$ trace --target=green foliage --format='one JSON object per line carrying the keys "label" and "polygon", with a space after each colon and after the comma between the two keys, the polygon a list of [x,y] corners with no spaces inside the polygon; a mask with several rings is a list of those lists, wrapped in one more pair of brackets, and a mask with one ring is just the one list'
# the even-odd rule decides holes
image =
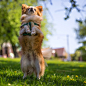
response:
{"label": "green foliage", "polygon": [[82,55],[82,60],[85,61],[86,61],[86,53]]}
{"label": "green foliage", "polygon": [[77,49],[72,58],[72,60],[74,60],[78,61],[79,57],[81,56],[81,52],[78,50]]}
{"label": "green foliage", "polygon": [[77,33],[77,38],[79,41],[79,43],[82,43],[82,46],[77,49],[77,50],[81,51],[82,60],[85,61],[86,61],[86,39],[85,41],[86,35],[86,22],[81,23],[83,24],[79,23],[79,28],[77,29],[75,29],[76,35]]}
{"label": "green foliage", "polygon": [[[10,43],[11,41],[12,46],[16,46],[16,43],[18,46],[19,42],[18,39],[19,33],[21,22],[20,23],[21,12],[21,8],[22,4],[26,4],[31,6],[35,5],[39,5],[37,4],[41,1],[39,0],[37,3],[37,0],[9,0],[3,1],[5,0],[0,0],[0,32],[1,30],[0,37],[0,43],[3,42],[1,43],[9,41]],[[47,38],[47,34],[50,34],[50,31],[46,28],[48,28],[47,25],[48,24],[47,19],[45,14],[44,19],[42,22],[42,30],[44,34],[45,37],[44,40],[45,41],[49,40]]]}
{"label": "green foliage", "polygon": [[56,60],[49,60],[47,61],[48,65],[48,66],[45,71],[45,75],[39,80],[35,79],[37,78],[33,76],[28,76],[27,78],[23,80],[23,74],[20,68],[20,59],[8,59],[0,58],[0,86],[10,86],[8,85],[13,86],[85,86],[86,84],[86,63],[84,62],[62,62],[55,59]]}
{"label": "green foliage", "polygon": [[20,7],[16,5],[18,5],[16,1],[12,1],[8,0],[7,2],[3,1],[0,1],[0,6],[1,6],[0,10],[1,12],[0,16],[1,16],[0,22],[1,32],[1,38],[3,41],[4,42],[10,41],[12,45],[13,43],[13,45],[16,44],[18,42],[18,38],[17,38],[19,31],[19,19],[20,21],[18,14],[17,13],[21,14],[18,12],[18,7]]}
{"label": "green foliage", "polygon": [[[86,3],[81,4],[79,1],[80,0],[66,0],[66,2],[65,1],[61,2],[65,5],[63,5],[64,9],[63,10],[61,9],[56,8],[58,9],[57,12],[61,11],[65,11],[65,15],[64,20],[68,20],[70,17],[70,15],[74,9],[78,14],[85,14],[86,10],[85,7],[86,9]],[[51,17],[53,18],[52,14],[51,16],[52,12],[51,14],[47,6],[48,1],[52,6],[53,4],[53,0],[42,0],[40,1],[44,1],[43,2]],[[79,23],[82,23],[83,22],[83,18],[84,16],[77,18],[74,20]],[[65,3],[69,3],[70,5],[69,6],[66,4]],[[58,2],[56,2],[57,4],[58,7]],[[83,2],[85,2],[84,0]],[[62,0],[60,0],[60,1],[61,1]]]}
{"label": "green foliage", "polygon": [[51,57],[50,59],[54,59],[56,57],[52,56]]}
{"label": "green foliage", "polygon": [[72,62],[74,59],[75,61],[74,54],[70,54]]}
{"label": "green foliage", "polygon": [[75,31],[77,35],[77,39],[79,39],[83,40],[86,36],[86,23],[85,22],[81,23],[83,24],[79,23],[79,28],[77,29],[75,29]]}
{"label": "green foliage", "polygon": [[81,46],[83,47],[80,47],[76,50],[79,50],[81,52],[81,56],[83,61],[86,61],[86,46]]}
{"label": "green foliage", "polygon": [[57,53],[55,53],[55,58],[59,58]]}
{"label": "green foliage", "polygon": [[44,35],[43,46],[46,46],[46,41],[48,41],[47,35],[50,34],[51,35],[52,30],[48,29],[49,27],[53,28],[52,27],[50,23],[48,23],[46,16],[47,15],[43,16],[43,21],[41,23],[41,28]]}

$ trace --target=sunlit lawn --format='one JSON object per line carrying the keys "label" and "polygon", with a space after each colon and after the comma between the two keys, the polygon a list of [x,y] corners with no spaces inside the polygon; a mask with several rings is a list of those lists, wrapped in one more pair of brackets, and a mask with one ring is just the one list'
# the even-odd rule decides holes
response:
{"label": "sunlit lawn", "polygon": [[41,78],[41,80],[37,80],[36,77],[32,76],[29,77],[29,76],[25,79],[23,81],[23,74],[20,68],[20,59],[8,59],[0,58],[0,86],[10,86],[8,85],[13,86],[86,86],[86,62],[65,62],[59,61],[55,59],[56,60],[48,60],[47,63],[48,63],[48,67],[46,67],[46,69],[44,77]]}

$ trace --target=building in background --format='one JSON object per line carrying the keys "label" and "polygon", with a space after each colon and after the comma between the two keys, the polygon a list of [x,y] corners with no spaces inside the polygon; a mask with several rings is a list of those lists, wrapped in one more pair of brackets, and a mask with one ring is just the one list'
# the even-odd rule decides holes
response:
{"label": "building in background", "polygon": [[49,48],[44,48],[40,49],[42,50],[43,57],[46,59],[50,59],[52,55],[52,49],[48,47]]}
{"label": "building in background", "polygon": [[12,46],[8,41],[7,43],[3,43],[1,46],[0,52],[0,56],[4,57],[5,58],[9,57],[14,58],[14,54],[13,51]]}
{"label": "building in background", "polygon": [[[42,50],[43,57],[46,59],[50,59],[51,57],[52,56],[62,58],[63,60],[67,58],[68,57],[68,53],[66,52],[65,48],[54,48],[56,49],[48,48],[44,48],[40,50]],[[11,57],[9,58],[14,58],[14,54],[13,51],[12,46],[9,42],[7,43],[3,43],[1,46],[0,52],[0,56],[5,57],[3,58]],[[18,54],[21,58],[22,53],[21,55],[21,50],[16,52],[18,53]]]}
{"label": "building in background", "polygon": [[67,58],[68,54],[65,49],[66,48],[54,48],[56,49],[52,49],[52,55],[55,57],[63,58]]}

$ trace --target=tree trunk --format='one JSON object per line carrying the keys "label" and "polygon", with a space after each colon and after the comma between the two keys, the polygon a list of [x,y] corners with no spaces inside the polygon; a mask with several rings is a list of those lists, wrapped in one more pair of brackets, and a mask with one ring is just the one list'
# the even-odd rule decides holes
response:
{"label": "tree trunk", "polygon": [[12,45],[13,53],[14,53],[14,57],[18,57],[18,54],[16,50],[17,49],[15,45]]}

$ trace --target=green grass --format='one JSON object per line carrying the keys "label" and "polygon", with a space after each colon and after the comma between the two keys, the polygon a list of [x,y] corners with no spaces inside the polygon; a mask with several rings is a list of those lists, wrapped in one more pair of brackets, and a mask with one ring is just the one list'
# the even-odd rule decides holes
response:
{"label": "green grass", "polygon": [[48,67],[46,67],[45,73],[44,77],[43,77],[39,80],[35,79],[37,78],[33,76],[29,76],[25,79],[24,80],[22,79],[23,75],[23,74],[20,68],[20,59],[8,59],[0,58],[0,86],[86,86],[86,62],[62,62],[55,59],[56,60],[49,60],[47,61],[48,65]]}

